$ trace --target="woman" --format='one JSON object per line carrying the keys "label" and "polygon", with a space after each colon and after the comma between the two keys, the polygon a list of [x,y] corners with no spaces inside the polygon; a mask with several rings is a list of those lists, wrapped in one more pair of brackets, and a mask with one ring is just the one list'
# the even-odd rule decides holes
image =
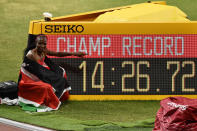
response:
{"label": "woman", "polygon": [[21,67],[19,80],[18,85],[18,93],[19,103],[22,107],[25,110],[43,112],[47,111],[56,110],[58,109],[61,103],[60,101],[63,101],[68,99],[68,95],[69,95],[68,91],[71,89],[66,79],[66,75],[64,69],[60,67],[55,64],[48,58],[47,59],[47,55],[60,57],[69,56],[73,55],[74,56],[82,57],[86,55],[85,53],[77,52],[73,53],[63,52],[55,52],[51,51],[46,48],[47,42],[47,37],[44,35],[38,35],[36,38],[35,42],[36,46],[34,49],[28,51],[24,59],[23,63]]}

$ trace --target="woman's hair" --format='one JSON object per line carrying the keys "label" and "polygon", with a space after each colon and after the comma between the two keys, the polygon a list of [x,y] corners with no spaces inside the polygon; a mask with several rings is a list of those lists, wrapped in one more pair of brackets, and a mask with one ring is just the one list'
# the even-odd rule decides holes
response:
{"label": "woman's hair", "polygon": [[39,42],[47,42],[47,36],[43,34],[38,34],[40,35],[29,35],[28,40],[28,44],[26,48],[24,49],[24,53],[23,58],[24,60],[24,58],[28,52],[28,51],[33,49],[36,48],[36,43]]}
{"label": "woman's hair", "polygon": [[35,43],[44,42],[46,43],[47,41],[47,37],[43,34],[41,34],[37,36],[35,40]]}

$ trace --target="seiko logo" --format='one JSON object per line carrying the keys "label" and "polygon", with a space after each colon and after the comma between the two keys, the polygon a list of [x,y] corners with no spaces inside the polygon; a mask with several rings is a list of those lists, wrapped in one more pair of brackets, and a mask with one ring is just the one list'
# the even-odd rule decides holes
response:
{"label": "seiko logo", "polygon": [[84,29],[83,25],[46,25],[45,28],[45,33],[81,33],[85,30]]}

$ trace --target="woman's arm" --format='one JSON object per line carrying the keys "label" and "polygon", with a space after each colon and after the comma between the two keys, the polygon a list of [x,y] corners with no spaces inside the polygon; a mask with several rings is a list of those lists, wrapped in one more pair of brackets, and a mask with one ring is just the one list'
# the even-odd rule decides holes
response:
{"label": "woman's arm", "polygon": [[47,55],[52,56],[62,57],[69,56],[75,56],[82,57],[86,55],[85,53],[81,52],[71,52],[73,53],[67,52],[56,52],[48,50],[46,52]]}

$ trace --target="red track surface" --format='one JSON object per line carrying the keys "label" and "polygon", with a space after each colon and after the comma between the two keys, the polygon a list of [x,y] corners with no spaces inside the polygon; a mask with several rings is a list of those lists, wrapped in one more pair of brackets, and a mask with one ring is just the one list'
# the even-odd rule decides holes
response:
{"label": "red track surface", "polygon": [[28,130],[20,128],[13,126],[8,125],[6,124],[0,123],[0,131],[28,131]]}

